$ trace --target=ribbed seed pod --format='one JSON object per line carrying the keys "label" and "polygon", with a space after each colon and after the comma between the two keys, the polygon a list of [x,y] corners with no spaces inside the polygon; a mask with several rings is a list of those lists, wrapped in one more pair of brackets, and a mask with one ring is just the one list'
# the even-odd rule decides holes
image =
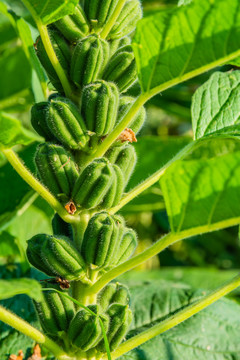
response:
{"label": "ribbed seed pod", "polygon": [[32,107],[31,112],[31,123],[34,129],[40,136],[44,137],[46,141],[56,141],[56,139],[52,133],[49,130],[46,119],[48,110],[48,102],[39,102],[41,103],[37,103]]}
{"label": "ribbed seed pod", "polygon": [[69,198],[75,183],[78,178],[79,174],[75,163],[72,155],[61,146],[47,143],[43,143],[38,146],[35,156],[35,161],[38,173],[40,179],[43,183],[55,196]]}
{"label": "ribbed seed pod", "polygon": [[103,288],[103,289],[98,295],[98,296],[97,300],[102,312],[106,312],[109,307],[113,304],[128,305],[130,301],[130,297],[128,289],[126,286],[119,283],[111,283],[107,285]]}
{"label": "ribbed seed pod", "polygon": [[39,234],[31,238],[28,242],[27,255],[30,263],[34,266],[40,270],[45,272],[48,276],[59,276],[69,281],[83,278],[85,275],[85,265],[84,261],[79,253],[72,243],[67,237],[63,236],[52,236],[44,234]]}
{"label": "ribbed seed pod", "polygon": [[[74,317],[75,313],[74,303],[63,295],[52,290],[48,290],[43,292],[43,300],[40,302],[34,302],[35,307],[37,311],[40,322],[43,329],[46,334],[51,337],[56,338],[63,336],[63,333],[67,333],[71,321]],[[44,287],[49,287],[54,288],[54,285],[49,285],[45,282]],[[56,287],[57,291],[60,289]]]}
{"label": "ribbed seed pod", "polygon": [[52,224],[53,234],[61,236],[62,235],[67,237],[72,240],[73,240],[73,232],[72,228],[70,224],[65,222],[56,212],[52,220]]}
{"label": "ribbed seed pod", "polygon": [[85,125],[79,110],[75,104],[68,99],[63,97],[55,97],[50,100],[47,116],[47,123],[50,130],[54,135],[62,144],[71,149],[77,150],[81,150],[87,143],[89,139]]}
{"label": "ribbed seed pod", "polygon": [[125,37],[118,39],[112,40],[110,43],[110,57],[114,55],[115,52],[119,49],[124,46],[129,45],[131,44],[131,40],[130,37],[126,36]]}
{"label": "ribbed seed pod", "polygon": [[137,71],[135,59],[132,49],[131,44],[126,46],[122,47],[113,55],[108,64],[103,74],[103,79],[109,81],[116,83],[118,87],[120,92],[124,92],[133,85],[133,84],[137,79]]}
{"label": "ribbed seed pod", "polygon": [[139,0],[127,0],[121,12],[107,38],[110,39],[116,39],[121,38],[129,34],[134,31],[138,21],[142,18],[142,12],[141,5]]}
{"label": "ribbed seed pod", "polygon": [[[67,42],[57,30],[52,29],[48,29],[49,35],[53,48],[58,59],[64,71],[69,74],[70,69],[70,65],[71,55],[70,48]],[[35,46],[37,55],[42,65],[48,74],[49,78],[53,85],[59,92],[63,92],[63,88],[61,83],[55,70],[48,56],[42,41],[41,37],[38,37]]]}
{"label": "ribbed seed pod", "polygon": [[133,229],[129,228],[125,228],[124,233],[119,243],[119,247],[117,251],[117,255],[116,259],[115,266],[120,264],[129,259],[133,254],[136,249],[138,243],[137,239],[137,235],[135,231]]}
{"label": "ribbed seed pod", "polygon": [[84,119],[87,126],[87,129],[97,134],[97,136],[104,136],[108,134],[113,128],[115,124],[117,118],[119,101],[119,92],[117,87],[114,83],[103,81],[98,81],[83,88],[82,101],[81,111]]}
{"label": "ribbed seed pod", "polygon": [[84,38],[89,32],[89,28],[88,23],[83,10],[81,6],[77,5],[73,14],[69,15],[66,16],[54,23],[54,24],[63,35],[65,38],[71,42],[75,42],[82,38]]}
{"label": "ribbed seed pod", "polygon": [[113,178],[111,187],[110,187],[102,201],[99,205],[99,209],[108,209],[118,204],[122,196],[124,188],[124,178],[123,174],[121,170],[118,166],[113,164],[112,167],[112,174]]}
{"label": "ribbed seed pod", "polygon": [[[127,333],[131,324],[132,320],[133,317],[132,312],[128,306],[129,305],[112,304],[109,308],[107,312],[108,315],[110,319],[108,332],[107,335],[108,340],[110,348],[110,351],[114,351],[120,344],[123,340]],[[97,349],[102,352],[105,352],[104,342],[102,340]]]}
{"label": "ribbed seed pod", "polygon": [[[127,127],[131,128],[134,132],[136,135],[141,129],[146,119],[146,111],[144,106],[142,106],[131,122]],[[120,98],[118,116],[116,124],[118,124],[123,118],[129,110],[135,101],[135,98],[128,96],[124,96]]]}
{"label": "ribbed seed pod", "polygon": [[92,25],[93,28],[98,29],[102,28],[105,23],[106,23],[113,12],[118,2],[118,0],[85,0],[84,5],[84,10],[89,21],[91,21]]}
{"label": "ribbed seed pod", "polygon": [[118,146],[114,146],[109,149],[105,155],[112,164],[116,164],[121,170],[123,174],[124,178],[124,185],[126,186],[132,174],[136,164],[137,160],[137,155],[135,149],[131,144],[125,143],[125,144]]}
{"label": "ribbed seed pod", "polygon": [[[102,209],[108,208],[105,206],[113,206],[118,200],[121,196],[123,191],[123,176],[120,169],[115,165],[110,164],[108,160],[104,158],[100,158],[95,160],[90,164],[86,167],[80,175],[73,189],[72,198],[76,206],[81,207],[87,209],[98,207]],[[112,192],[111,186],[115,190]]]}
{"label": "ribbed seed pod", "polygon": [[82,247],[82,254],[87,264],[92,264],[100,268],[106,268],[110,267],[113,261],[116,257],[116,252],[118,248],[118,244],[123,235],[125,223],[122,217],[116,216],[112,216],[105,212],[94,214],[94,216],[91,219],[85,232]]}
{"label": "ribbed seed pod", "polygon": [[[70,325],[68,333],[68,336],[73,345],[74,345],[83,351],[87,351],[94,347],[101,341],[103,337],[102,330],[100,325],[99,318],[91,314],[84,309],[77,312]],[[100,309],[98,305],[91,305],[87,307],[97,315],[100,315]],[[108,328],[108,320],[106,316],[102,315],[101,316],[104,326],[106,332]]]}
{"label": "ribbed seed pod", "polygon": [[71,65],[70,75],[72,80],[76,86],[81,87],[93,82],[100,78],[109,58],[109,45],[107,41],[101,39],[94,35],[90,35],[89,37],[85,38],[78,42],[75,48],[72,56]]}

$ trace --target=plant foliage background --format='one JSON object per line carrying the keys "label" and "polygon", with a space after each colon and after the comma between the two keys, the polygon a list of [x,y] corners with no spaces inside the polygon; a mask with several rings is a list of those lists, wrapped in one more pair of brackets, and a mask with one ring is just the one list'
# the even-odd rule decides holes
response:
{"label": "plant foliage background", "polygon": [[[142,139],[136,145],[139,162],[129,185],[129,190],[162,166],[194,138],[199,142],[183,161],[176,161],[159,183],[153,186],[120,210],[126,216],[128,224],[138,231],[140,243],[139,252],[170,230],[178,232],[231,218],[240,217],[239,199],[240,187],[240,144],[237,140],[239,117],[240,72],[231,70],[237,70],[237,62],[231,63],[225,65],[181,83],[153,97],[147,104],[148,120],[140,135]],[[164,319],[237,273],[240,255],[238,227],[230,228],[199,236],[175,244],[140,268],[121,277],[129,284],[132,297],[132,305],[135,315],[129,337]],[[225,18],[218,11],[217,7],[222,1],[202,1],[199,8],[193,12],[204,18],[202,26],[206,34],[202,42],[200,30],[195,39],[191,39],[191,27],[200,25],[180,8],[176,8],[177,1],[160,1],[144,0],[143,6],[146,19],[141,22],[134,39],[137,60],[141,67],[139,74],[142,87],[145,91],[192,71],[199,66],[198,60],[207,64],[224,55],[219,45],[224,37],[229,52],[236,50],[240,45],[236,35],[240,35],[239,18],[238,0],[230,9],[226,0]],[[0,123],[3,128],[11,123],[14,128],[21,125],[16,119],[21,121],[23,128],[10,140],[14,143],[18,136],[26,146],[17,148],[27,167],[34,172],[33,153],[40,140],[33,132],[29,120],[29,110],[33,103],[43,99],[41,84],[47,81],[34,55],[31,38],[36,39],[37,32],[31,17],[19,0],[0,1],[0,71],[1,75],[0,98]],[[10,299],[3,299],[8,290],[6,279],[25,278],[19,291],[28,294],[33,285],[36,298],[38,290],[36,283],[28,283],[40,275],[31,269],[25,257],[26,240],[38,233],[51,233],[51,222],[52,210],[28,186],[15,172],[0,153],[0,268],[0,298],[3,304],[36,326],[37,322],[30,300],[24,295],[18,295]],[[239,329],[240,325],[239,291],[235,291],[230,299],[223,299],[187,321],[122,357],[129,360],[208,359],[240,359]],[[7,359],[10,353],[16,353],[21,348],[26,354],[33,345],[32,341],[0,322],[0,359]],[[153,74],[149,83],[147,58],[138,47],[139,42],[144,41],[141,36],[147,37],[149,43],[154,49],[154,31],[162,33],[162,54],[155,61]],[[173,35],[178,31],[174,26],[177,18],[189,22],[188,46],[182,45],[179,37],[179,47],[173,47]],[[222,26],[221,38],[216,37],[210,48],[207,39],[208,30],[217,25]],[[46,24],[51,22],[51,13],[48,8],[42,16]],[[219,17],[223,20],[221,24],[210,16],[214,6]],[[163,67],[171,59],[172,74],[168,75]],[[177,11],[171,20],[166,10],[175,7]],[[135,96],[140,91],[136,85],[129,93]],[[231,139],[220,138],[225,133],[231,134]],[[7,5],[11,5],[12,13],[6,13]],[[161,29],[163,23],[166,27],[171,22],[172,28]],[[185,62],[184,56],[189,56],[189,51],[193,57]],[[219,135],[213,141],[212,134],[217,131]],[[169,37],[171,44],[166,41],[166,31]],[[152,26],[144,33],[150,21]],[[0,136],[3,142],[4,130]],[[191,48],[192,40],[196,44]]]}

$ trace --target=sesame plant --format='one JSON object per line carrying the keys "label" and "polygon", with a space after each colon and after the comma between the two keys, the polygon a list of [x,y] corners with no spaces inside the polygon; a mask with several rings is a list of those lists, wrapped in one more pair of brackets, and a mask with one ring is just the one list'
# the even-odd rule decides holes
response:
{"label": "sesame plant", "polygon": [[[25,129],[20,122],[5,113],[0,114],[0,140],[1,150],[7,160],[26,183],[54,209],[51,234],[41,233],[27,239],[25,254],[31,266],[39,271],[40,281],[29,279],[1,281],[0,300],[23,292],[31,296],[41,327],[35,327],[3,306],[0,307],[0,320],[43,346],[49,354],[60,360],[161,359],[240,359],[239,339],[239,304],[230,300],[221,300],[202,312],[206,308],[239,286],[240,276],[236,276],[215,289],[189,295],[189,290],[180,286],[172,289],[175,295],[172,307],[167,303],[167,296],[157,299],[146,297],[151,288],[142,286],[142,297],[116,278],[158,254],[174,243],[199,235],[240,224],[240,139],[239,117],[240,71],[214,71],[207,81],[196,90],[192,99],[192,125],[193,139],[165,162],[159,153],[156,158],[155,171],[150,175],[142,168],[145,179],[130,190],[128,184],[137,163],[140,168],[142,159],[137,159],[134,143],[141,140],[139,132],[147,120],[144,104],[156,95],[171,87],[225,64],[238,65],[240,56],[240,9],[238,0],[183,0],[173,8],[156,12],[143,18],[141,0],[65,0],[21,0],[31,15],[39,34],[33,41],[28,23],[11,10],[11,4],[0,3],[0,11],[10,19],[24,45],[24,49],[37,79],[42,95],[31,108],[32,131]],[[138,236],[119,213],[123,207],[155,184],[160,185],[170,225],[170,231],[145,250],[134,256],[138,243]],[[26,146],[35,141],[39,142],[33,153],[36,172],[30,171],[23,161],[16,145]],[[206,314],[206,334],[202,333],[200,314]],[[155,149],[153,143],[142,156],[147,158]],[[141,306],[151,312],[150,320],[146,321],[145,309],[141,313]],[[165,283],[153,293],[168,291]],[[189,346],[188,350],[181,350],[181,343]],[[173,346],[168,335],[176,341]]]}

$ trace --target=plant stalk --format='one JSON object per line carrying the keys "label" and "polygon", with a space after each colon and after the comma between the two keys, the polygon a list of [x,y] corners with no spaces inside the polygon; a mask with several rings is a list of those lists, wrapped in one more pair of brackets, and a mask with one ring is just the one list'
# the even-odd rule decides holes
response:
{"label": "plant stalk", "polygon": [[0,306],[0,320],[17,330],[29,337],[38,343],[42,344],[43,345],[47,348],[60,360],[65,360],[70,359],[58,345],[53,341],[32,326],[28,323],[14,314]]}
{"label": "plant stalk", "polygon": [[31,173],[25,166],[21,160],[15,152],[11,149],[3,149],[2,151],[10,163],[16,171],[40,196],[47,201],[52,208],[60,215],[63,220],[69,223],[73,223],[77,221],[77,218],[68,214],[64,207],[61,204]]}
{"label": "plant stalk", "polygon": [[[144,331],[125,342],[116,350],[112,353],[112,360],[114,360],[118,358],[124,354],[146,342],[155,337],[163,333],[181,323],[207,307],[240,286],[240,275],[238,275],[203,298],[197,301],[189,306],[178,312],[169,318],[156,325],[145,331]],[[107,356],[105,354],[102,360],[107,360]]]}
{"label": "plant stalk", "polygon": [[89,163],[95,159],[95,158],[99,158],[103,156],[109,148],[117,139],[120,135],[126,128],[131,122],[140,109],[144,104],[146,101],[146,96],[144,95],[140,95],[133,104],[129,111],[128,112],[121,121],[114,129],[106,138],[98,148],[97,151],[87,157],[86,158],[84,162]]}
{"label": "plant stalk", "polygon": [[126,2],[126,0],[119,0],[116,6],[116,7],[113,12],[108,21],[101,32],[100,33],[101,38],[106,39],[106,38],[112,29],[122,10]]}

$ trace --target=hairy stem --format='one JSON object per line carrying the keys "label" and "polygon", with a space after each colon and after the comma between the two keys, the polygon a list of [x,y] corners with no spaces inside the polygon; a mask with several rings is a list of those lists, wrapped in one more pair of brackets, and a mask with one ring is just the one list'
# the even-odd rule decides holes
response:
{"label": "hairy stem", "polygon": [[31,173],[25,166],[16,153],[11,149],[3,149],[2,151],[10,163],[16,171],[40,196],[46,200],[49,204],[62,218],[65,222],[73,223],[77,221],[76,217],[69,215],[65,209],[61,204]]}
{"label": "hairy stem", "polygon": [[217,223],[205,225],[182,231],[175,233],[170,233],[164,236],[146,250],[123,263],[117,266],[108,272],[103,275],[97,282],[87,289],[88,294],[93,294],[98,292],[106,285],[115,278],[136,267],[164,250],[169,246],[173,244],[178,241],[201,234],[210,232],[222,229],[233,226],[239,225],[240,221],[240,217],[235,217],[235,218],[224,220]]}
{"label": "hairy stem", "polygon": [[38,343],[42,344],[52,352],[58,359],[63,359],[61,360],[67,359],[65,360],[70,359],[58,345],[53,341],[43,334],[38,330],[33,327],[28,323],[14,314],[0,306],[0,320],[17,330],[29,337]]}
{"label": "hairy stem", "polygon": [[195,142],[191,142],[190,144],[185,147],[179,152],[166,164],[160,169],[151,176],[137,186],[129,192],[123,197],[118,205],[111,209],[109,211],[110,214],[114,214],[118,211],[129,202],[132,200],[159,180],[164,174],[169,167],[176,161],[182,159],[194,146],[196,149],[196,144]]}
{"label": "hairy stem", "polygon": [[[123,343],[117,350],[112,353],[112,360],[116,359],[122,355],[137,347],[158,335],[159,335],[174,327],[204,309],[218,300],[240,286],[240,274],[203,298],[197,301],[189,306],[178,312],[169,318],[156,325]],[[103,360],[107,359],[106,354],[103,358]]]}
{"label": "hairy stem", "polygon": [[119,0],[116,6],[116,7],[113,12],[103,29],[100,34],[101,38],[106,39],[106,38],[110,32],[114,25],[122,10],[126,2],[126,0]]}
{"label": "hairy stem", "polygon": [[109,148],[117,139],[120,135],[131,122],[140,109],[144,104],[146,102],[146,98],[145,95],[140,95],[133,104],[129,111],[128,112],[121,121],[107,137],[98,148],[97,151],[92,154],[85,159],[86,163],[90,162],[96,158],[102,157]]}

